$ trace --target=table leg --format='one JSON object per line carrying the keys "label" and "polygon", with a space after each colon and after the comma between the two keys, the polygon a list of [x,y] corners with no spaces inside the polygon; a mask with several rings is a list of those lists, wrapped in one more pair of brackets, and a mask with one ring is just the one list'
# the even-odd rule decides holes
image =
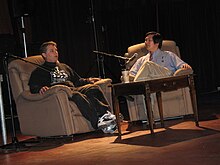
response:
{"label": "table leg", "polygon": [[159,111],[160,119],[161,123],[161,127],[164,127],[163,111],[162,100],[161,92],[157,92],[156,94],[158,107]]}
{"label": "table leg", "polygon": [[197,108],[197,104],[196,93],[195,88],[193,75],[189,75],[188,79],[189,83],[190,93],[192,103],[194,115],[196,126],[199,126],[198,112]]}
{"label": "table leg", "polygon": [[152,110],[151,99],[149,89],[149,87],[146,83],[146,91],[144,97],[145,95],[145,102],[147,111],[147,115],[149,124],[149,127],[152,135],[154,132],[153,125],[153,121]]}
{"label": "table leg", "polygon": [[116,120],[118,129],[118,134],[120,138],[121,136],[121,121],[120,117],[119,113],[120,115],[119,103],[118,98],[114,96],[113,97],[113,102],[114,112],[116,116]]}

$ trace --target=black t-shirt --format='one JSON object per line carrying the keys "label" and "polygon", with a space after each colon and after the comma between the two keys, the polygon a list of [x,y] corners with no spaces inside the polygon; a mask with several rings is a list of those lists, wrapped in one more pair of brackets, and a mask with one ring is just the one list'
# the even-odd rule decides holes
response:
{"label": "black t-shirt", "polygon": [[37,67],[32,73],[29,80],[29,84],[31,93],[38,93],[43,86],[47,86],[49,87],[57,84],[61,84],[66,85],[70,87],[76,87],[84,85],[90,83],[85,79],[81,78],[76,74],[74,74],[73,70],[67,65],[63,63],[58,63],[45,62],[41,67]]}

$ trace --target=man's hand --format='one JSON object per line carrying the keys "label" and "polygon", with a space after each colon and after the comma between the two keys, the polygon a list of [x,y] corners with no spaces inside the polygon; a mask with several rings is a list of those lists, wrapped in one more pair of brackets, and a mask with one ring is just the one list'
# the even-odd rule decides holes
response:
{"label": "man's hand", "polygon": [[88,81],[92,83],[94,83],[102,79],[100,78],[88,78]]}
{"label": "man's hand", "polygon": [[180,67],[183,69],[192,69],[190,65],[186,64],[184,64]]}
{"label": "man's hand", "polygon": [[39,94],[43,95],[49,88],[50,87],[45,86],[41,88],[39,92]]}

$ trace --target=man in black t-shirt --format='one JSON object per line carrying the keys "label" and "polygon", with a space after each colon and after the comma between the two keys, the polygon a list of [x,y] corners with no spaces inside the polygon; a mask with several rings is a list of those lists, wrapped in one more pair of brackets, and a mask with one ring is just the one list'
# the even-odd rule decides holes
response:
{"label": "man in black t-shirt", "polygon": [[116,116],[110,113],[110,107],[102,92],[101,88],[93,83],[101,79],[98,78],[92,78],[84,79],[86,78],[81,78],[67,65],[63,63],[59,63],[58,58],[58,54],[57,45],[54,41],[50,41],[42,44],[40,48],[41,55],[45,59],[45,63],[41,67],[37,67],[32,73],[30,77],[29,84],[31,93],[38,93],[43,95],[51,86],[58,84],[62,84],[67,86],[71,88],[72,92],[72,97],[69,99],[75,102],[84,117],[90,122],[94,129],[100,128],[106,133],[113,133],[116,129]]}

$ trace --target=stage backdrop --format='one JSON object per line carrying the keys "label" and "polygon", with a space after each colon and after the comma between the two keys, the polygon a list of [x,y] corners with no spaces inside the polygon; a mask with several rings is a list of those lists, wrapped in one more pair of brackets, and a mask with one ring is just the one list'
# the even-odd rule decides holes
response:
{"label": "stage backdrop", "polygon": [[30,22],[28,29],[32,33],[29,33],[31,39],[28,44],[30,50],[29,55],[37,53],[38,46],[44,41],[53,40],[57,42],[60,54],[60,61],[68,63],[71,66],[83,77],[94,76],[100,76],[98,70],[97,61],[103,65],[102,69],[105,71],[104,76],[112,78],[114,83],[119,81],[121,68],[123,68],[123,61],[110,57],[97,57],[93,50],[103,51],[109,53],[123,56],[129,46],[137,43],[144,42],[144,36],[146,32],[154,30],[159,32],[167,39],[175,40],[180,48],[182,59],[192,66],[196,75],[196,83],[197,91],[201,93],[216,90],[217,86],[220,86],[220,70],[218,49],[220,46],[219,40],[220,36],[220,22],[219,18],[220,14],[219,3],[217,0],[207,1],[203,0],[199,1],[185,0],[111,0],[107,1],[101,0],[82,0],[77,2],[70,0],[29,0],[29,4],[25,5],[31,5],[31,10],[27,18]]}

